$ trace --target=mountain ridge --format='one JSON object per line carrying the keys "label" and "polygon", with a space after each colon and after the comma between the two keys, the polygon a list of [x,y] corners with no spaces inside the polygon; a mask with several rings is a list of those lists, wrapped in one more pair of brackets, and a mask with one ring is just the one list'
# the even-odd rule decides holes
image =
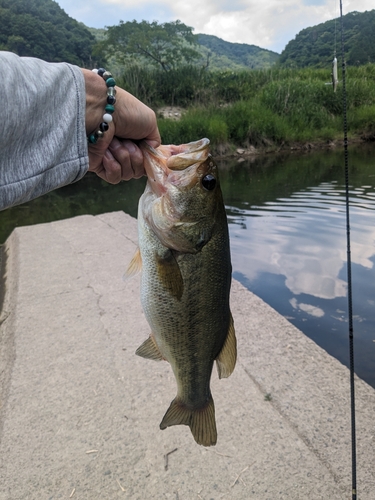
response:
{"label": "mountain ridge", "polygon": [[[95,55],[95,44],[105,38],[106,29],[91,28],[72,18],[53,0],[0,0],[0,50],[10,50],[22,56],[38,57],[47,61],[56,62],[64,61],[87,67],[99,63],[100,55]],[[196,38],[198,42],[197,48],[202,57],[197,64],[214,71],[234,71],[250,69],[267,69],[273,67],[303,68],[310,67],[323,68],[330,64],[335,54],[340,54],[341,20],[337,18],[301,30],[286,46],[281,54],[252,44],[228,42],[215,35],[197,34]],[[353,11],[343,16],[346,63],[350,66],[362,65],[368,63],[375,63],[375,9],[362,12]]]}
{"label": "mountain ridge", "polygon": [[235,66],[245,67],[249,69],[257,69],[270,67],[276,63],[280,55],[274,52],[252,44],[228,42],[214,35],[198,34],[197,36],[199,45],[207,50],[205,53],[213,60],[210,62],[220,69],[223,64],[226,64],[226,67]]}
{"label": "mountain ridge", "polygon": [[[280,55],[279,62],[280,66],[285,67],[296,67],[300,68],[307,67],[326,67],[328,62],[332,60],[336,52],[341,55],[341,20],[338,18],[301,30],[286,46]],[[350,66],[362,65],[368,63],[375,63],[375,10],[360,12],[354,11],[343,16],[344,34],[345,56],[346,63]]]}

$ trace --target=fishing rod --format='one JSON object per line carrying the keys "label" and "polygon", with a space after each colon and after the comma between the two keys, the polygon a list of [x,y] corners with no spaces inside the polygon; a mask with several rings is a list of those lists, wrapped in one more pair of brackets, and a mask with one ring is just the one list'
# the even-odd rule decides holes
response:
{"label": "fishing rod", "polygon": [[347,259],[348,302],[349,345],[350,371],[350,392],[351,414],[351,436],[352,468],[352,500],[357,500],[356,457],[356,433],[355,410],[355,394],[354,371],[354,339],[353,320],[352,297],[351,251],[350,232],[349,193],[349,177],[348,154],[347,121],[346,76],[346,67],[344,49],[344,30],[343,15],[342,0],[340,0],[341,39],[342,71],[343,99],[343,117],[344,139],[345,184],[346,214]]}

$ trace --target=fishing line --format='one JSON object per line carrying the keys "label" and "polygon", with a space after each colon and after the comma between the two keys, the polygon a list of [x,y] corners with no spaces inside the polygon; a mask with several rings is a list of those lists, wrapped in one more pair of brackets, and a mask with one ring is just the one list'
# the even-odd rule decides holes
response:
{"label": "fishing line", "polygon": [[343,99],[343,117],[344,139],[345,184],[346,200],[346,225],[347,247],[347,270],[348,292],[348,311],[349,333],[350,380],[351,414],[351,436],[352,458],[352,500],[357,500],[356,458],[356,434],[355,411],[355,394],[354,371],[354,344],[353,321],[352,296],[351,250],[350,235],[349,192],[349,178],[348,155],[347,122],[347,106],[346,83],[346,67],[344,51],[344,26],[343,19],[342,0],[340,0],[341,37],[342,73]]}
{"label": "fishing line", "polygon": [[338,15],[337,10],[337,2],[335,2],[335,19],[334,36],[334,57],[336,57],[337,41],[337,19]]}

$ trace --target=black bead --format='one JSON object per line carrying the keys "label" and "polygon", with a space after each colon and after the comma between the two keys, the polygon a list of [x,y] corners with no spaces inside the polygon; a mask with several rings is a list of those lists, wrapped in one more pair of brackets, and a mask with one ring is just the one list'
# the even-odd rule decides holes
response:
{"label": "black bead", "polygon": [[103,68],[99,68],[98,71],[98,75],[102,77],[106,70]]}
{"label": "black bead", "polygon": [[116,100],[115,96],[113,96],[109,95],[107,98],[107,103],[113,105],[115,104]]}
{"label": "black bead", "polygon": [[106,132],[109,128],[109,124],[105,122],[102,122],[99,127],[99,128],[102,132]]}

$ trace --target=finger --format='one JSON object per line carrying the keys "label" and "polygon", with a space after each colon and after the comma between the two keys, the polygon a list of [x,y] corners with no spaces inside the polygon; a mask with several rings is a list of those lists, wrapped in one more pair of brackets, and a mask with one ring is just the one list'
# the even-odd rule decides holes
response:
{"label": "finger", "polygon": [[137,179],[145,175],[144,162],[144,158],[142,152],[138,146],[132,141],[128,140],[121,141],[122,145],[126,148],[129,154],[130,159],[131,167],[133,171],[133,178]]}
{"label": "finger", "polygon": [[133,177],[134,173],[133,168],[132,170],[131,164],[130,155],[127,149],[122,144],[118,139],[114,138],[109,146],[108,151],[116,162],[120,167],[121,174],[120,175],[122,180],[129,180]]}
{"label": "finger", "polygon": [[109,149],[113,156],[121,166],[121,178],[124,180],[128,180],[132,178],[138,178],[144,175],[143,160],[143,155],[139,148],[130,140],[119,140],[114,138],[109,147]]}
{"label": "finger", "polygon": [[145,142],[150,146],[155,149],[156,149],[160,146],[161,142],[159,138],[159,140],[150,140],[146,139]]}
{"label": "finger", "polygon": [[121,166],[111,153],[108,149],[103,156],[102,165],[102,171],[96,171],[97,175],[105,180],[110,183],[115,184],[119,183],[121,180],[121,175],[122,171]]}

